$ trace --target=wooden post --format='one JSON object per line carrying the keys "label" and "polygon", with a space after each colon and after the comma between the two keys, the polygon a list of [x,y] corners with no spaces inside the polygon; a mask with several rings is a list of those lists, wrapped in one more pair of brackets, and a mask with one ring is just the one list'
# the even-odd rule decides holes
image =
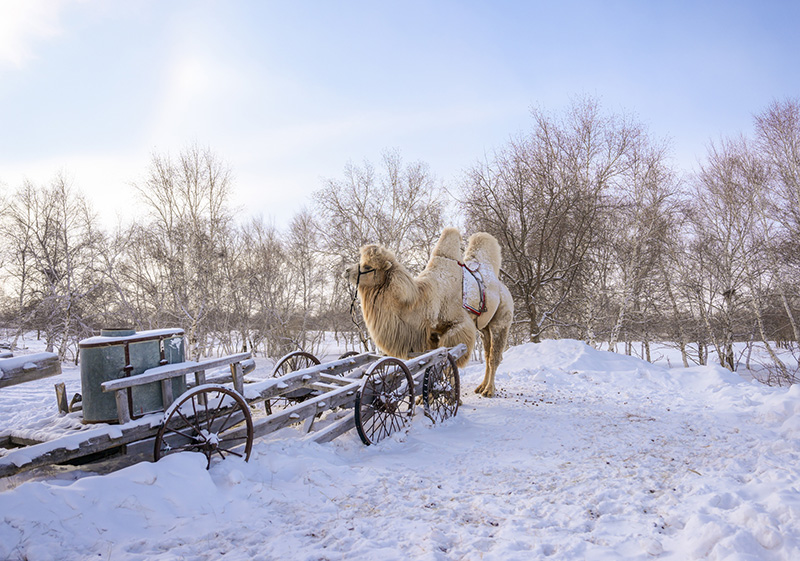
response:
{"label": "wooden post", "polygon": [[242,366],[240,362],[237,362],[230,365],[232,377],[234,388],[240,395],[244,395],[244,390],[243,371]]}
{"label": "wooden post", "polygon": [[59,382],[54,385],[55,389],[57,402],[59,413],[63,415],[69,412],[69,406],[67,400],[66,391],[64,382]]}
{"label": "wooden post", "polygon": [[115,396],[118,413],[118,419],[121,425],[130,421],[131,419],[128,402],[127,389],[120,389],[115,392]]}
{"label": "wooden post", "polygon": [[[199,370],[195,372],[195,381],[197,386],[204,385],[205,383],[205,370]],[[199,394],[198,397],[198,403],[202,405],[206,405],[206,398],[205,394]]]}
{"label": "wooden post", "polygon": [[162,401],[164,409],[168,408],[170,404],[174,401],[173,392],[172,379],[168,378],[161,381],[162,397]]}

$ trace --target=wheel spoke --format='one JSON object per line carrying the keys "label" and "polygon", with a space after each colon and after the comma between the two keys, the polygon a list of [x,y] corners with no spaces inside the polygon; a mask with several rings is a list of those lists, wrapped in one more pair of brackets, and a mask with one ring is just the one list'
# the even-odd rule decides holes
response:
{"label": "wheel spoke", "polygon": [[[187,392],[160,427],[156,437],[154,453],[155,459],[159,459],[162,455],[183,451],[199,451],[208,458],[207,468],[216,451],[223,458],[230,454],[249,459],[252,446],[253,432],[252,418],[247,404],[240,395],[232,390],[222,387],[207,388],[199,387]],[[242,422],[246,423],[247,430],[245,436],[237,436],[232,431],[229,437],[225,433]],[[185,441],[184,443],[173,447],[164,439],[166,434]],[[244,452],[234,452],[228,448],[240,445],[242,440],[246,442]],[[191,413],[184,411],[187,400],[191,402]],[[226,407],[225,402],[227,397],[231,397],[232,403]],[[241,414],[236,416],[237,422],[231,422],[238,410]],[[213,431],[215,425],[220,428]]]}
{"label": "wheel spoke", "polygon": [[214,409],[212,414],[208,421],[208,431],[212,433],[213,423],[216,419],[218,414],[222,411],[222,404],[225,397],[225,393],[219,392],[219,401]]}
{"label": "wheel spoke", "polygon": [[227,448],[219,447],[214,451],[217,452],[224,459],[226,458],[226,454],[229,455],[233,455],[238,457],[242,457],[244,456],[240,453],[235,451],[230,448]]}
{"label": "wheel spoke", "polygon": [[369,370],[361,392],[357,396],[356,426],[363,443],[368,444],[377,442],[403,428],[412,414],[414,401],[413,390],[413,380],[404,363],[392,356],[378,362]]}
{"label": "wheel spoke", "polygon": [[426,371],[423,381],[423,400],[425,408],[425,414],[436,422],[442,421],[457,414],[460,387],[457,368],[453,359],[448,355],[444,361],[433,366]]}
{"label": "wheel spoke", "polygon": [[182,436],[188,440],[192,441],[194,440],[194,436],[192,435],[188,435],[172,427],[168,427],[165,429],[176,435]]}
{"label": "wheel spoke", "polygon": [[[197,425],[186,417],[180,409],[180,407],[176,410],[180,418],[186,423],[187,427],[191,427],[193,429],[199,434],[202,432],[202,429]],[[196,414],[195,417],[196,419]]]}

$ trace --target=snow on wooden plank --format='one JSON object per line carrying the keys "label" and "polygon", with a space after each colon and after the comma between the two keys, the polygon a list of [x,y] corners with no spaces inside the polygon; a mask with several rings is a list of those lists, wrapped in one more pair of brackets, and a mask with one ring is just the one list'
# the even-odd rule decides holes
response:
{"label": "snow on wooden plank", "polygon": [[272,378],[249,384],[244,387],[244,397],[250,401],[260,401],[277,397],[300,388],[308,388],[313,389],[315,383],[325,377],[328,382],[330,377],[338,375],[338,379],[345,380],[345,385],[361,377],[363,370],[359,371],[360,368],[381,358],[375,355],[363,354],[356,356],[338,360],[313,366],[293,372],[277,378]]}
{"label": "snow on wooden plank", "polygon": [[317,414],[321,408],[330,409],[354,404],[355,398],[355,391],[361,386],[361,380],[355,380],[351,384],[296,404],[282,411],[254,421],[254,437],[262,436],[290,425],[300,420]]}
{"label": "snow on wooden plank", "polygon": [[79,431],[72,435],[63,436],[54,440],[10,451],[0,458],[0,477],[6,477],[22,471],[45,465],[56,464],[83,457],[155,435],[161,422],[162,414],[152,414],[123,425],[102,425],[90,430]]}
{"label": "snow on wooden plank", "polygon": [[61,365],[57,354],[44,352],[16,357],[0,359],[0,387],[5,387],[15,385],[26,382],[57,375],[61,373]]}
{"label": "snow on wooden plank", "polygon": [[201,362],[187,361],[159,366],[148,369],[140,374],[101,383],[103,391],[108,392],[162,380],[183,375],[194,373],[201,370],[205,371],[242,362],[251,358],[251,354],[247,352]]}

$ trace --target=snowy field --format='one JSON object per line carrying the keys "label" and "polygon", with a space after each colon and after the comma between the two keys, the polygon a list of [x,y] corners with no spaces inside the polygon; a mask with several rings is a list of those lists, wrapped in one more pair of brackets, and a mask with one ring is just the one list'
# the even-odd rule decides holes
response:
{"label": "snowy field", "polygon": [[[293,428],[256,441],[249,464],[235,458],[213,464],[209,472],[201,455],[181,454],[103,474],[56,468],[0,480],[0,559],[5,560],[374,560],[518,560],[541,559],[566,560],[800,560],[800,388],[769,388],[714,366],[673,369],[594,349],[575,341],[563,340],[518,346],[508,350],[498,373],[499,396],[488,400],[471,393],[482,377],[482,364],[473,364],[462,371],[463,404],[457,416],[436,427],[419,412],[408,431],[366,448],[353,432],[325,445],[299,441]],[[0,390],[0,429],[57,423],[52,383],[65,380],[70,395],[80,389],[78,369],[67,367],[61,376]],[[268,375],[269,364],[264,360],[254,375]]]}

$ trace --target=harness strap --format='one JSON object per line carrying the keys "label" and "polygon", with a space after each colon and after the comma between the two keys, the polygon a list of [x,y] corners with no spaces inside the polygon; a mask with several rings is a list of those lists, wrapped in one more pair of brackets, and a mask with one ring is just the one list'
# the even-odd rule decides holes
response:
{"label": "harness strap", "polygon": [[358,289],[360,282],[360,278],[362,275],[371,273],[376,272],[374,268],[364,271],[361,270],[360,263],[358,266],[358,272],[356,284],[354,293],[351,302],[350,313],[353,317],[355,309],[355,304],[358,297]]}
{"label": "harness strap", "polygon": [[462,275],[462,304],[465,309],[477,315],[480,315],[487,310],[486,305],[485,285],[480,272],[480,264],[477,262],[472,270],[468,264],[460,261],[456,262],[465,270],[469,272],[476,282],[478,287],[478,291],[479,305],[477,310],[467,302],[466,295],[464,291],[463,272]]}

